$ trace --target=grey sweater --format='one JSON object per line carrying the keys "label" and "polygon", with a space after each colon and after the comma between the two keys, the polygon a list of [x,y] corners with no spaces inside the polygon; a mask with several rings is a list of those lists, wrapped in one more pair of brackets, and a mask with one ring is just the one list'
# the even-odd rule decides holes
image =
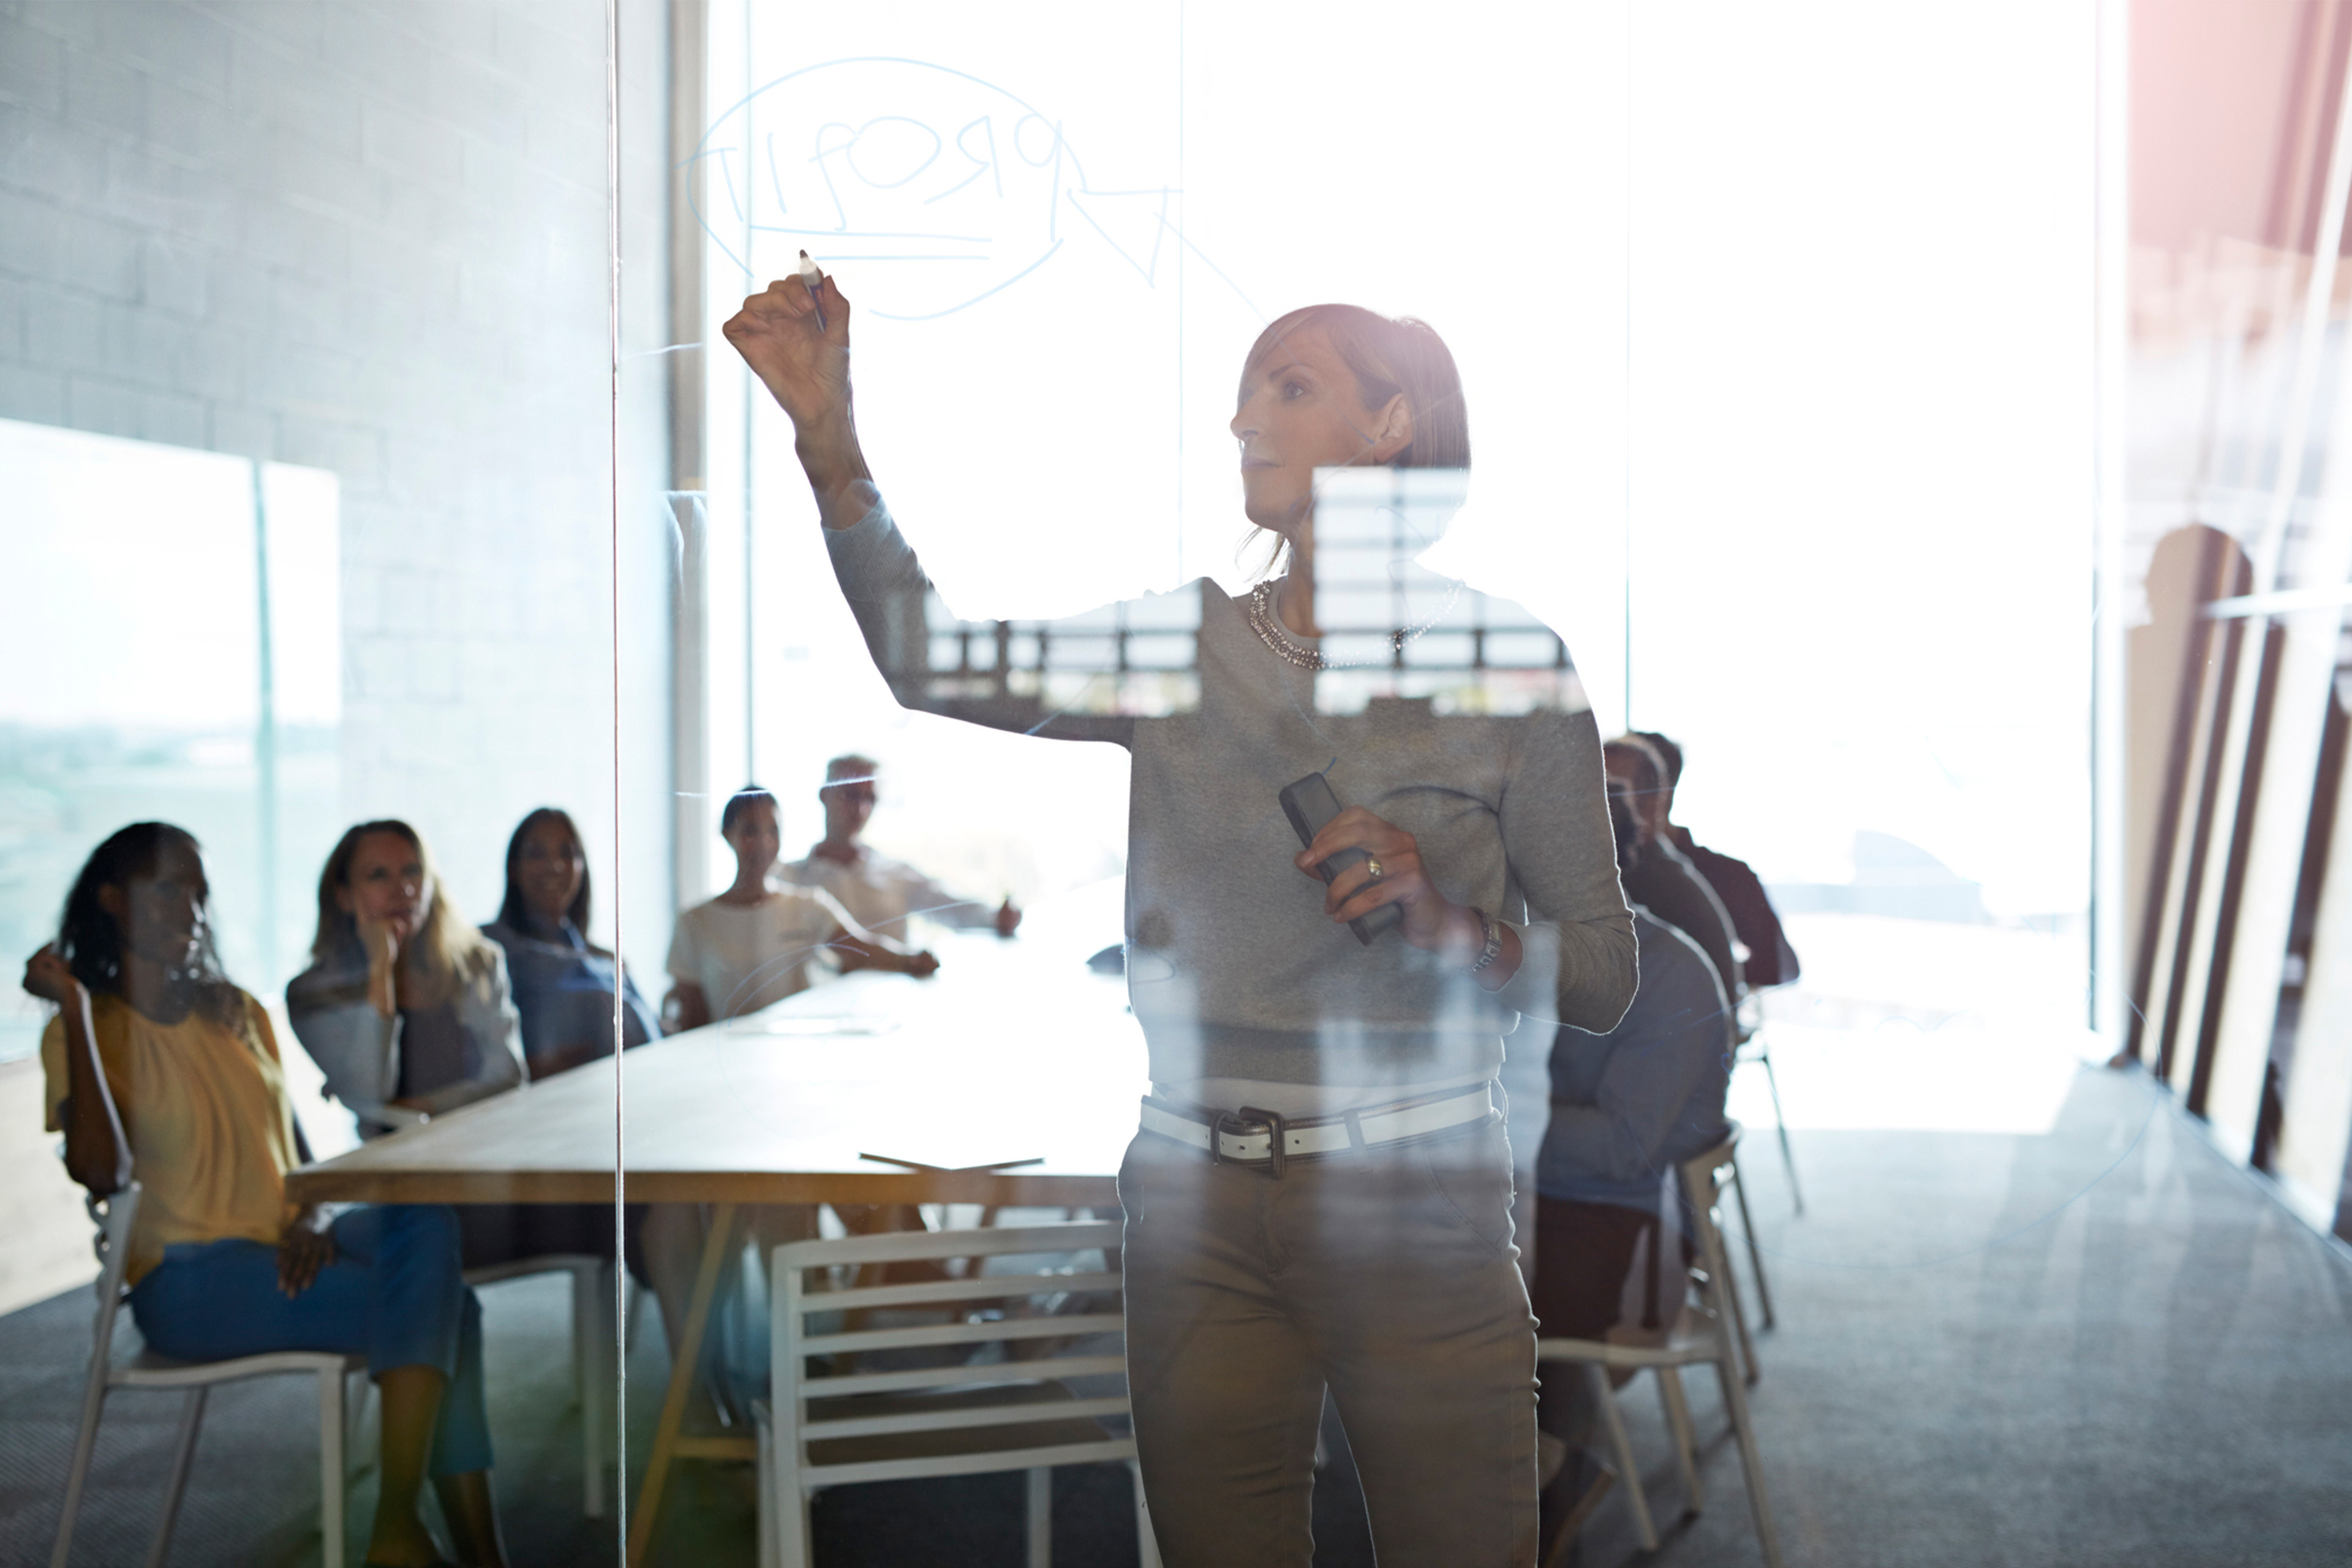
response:
{"label": "grey sweater", "polygon": [[[878,505],[854,527],[825,534],[837,578],[877,663],[902,704],[1064,738],[1121,742],[1132,755],[1127,918],[1130,1002],[1148,1039],[1152,1080],[1171,1084],[1211,1076],[1338,1087],[1418,1083],[1496,1069],[1519,1016],[1605,1031],[1622,1016],[1637,987],[1634,931],[1616,875],[1597,730],[1590,711],[1538,710],[1511,717],[1434,714],[1427,703],[1374,702],[1351,714],[1318,711],[1314,675],[1269,650],[1248,623],[1245,605],[1206,579],[1178,592],[1198,597],[1198,706],[1160,718],[1059,712],[1034,724],[935,697],[922,643],[932,637],[920,607],[932,586],[885,508]],[[1444,897],[1517,925],[1526,960],[1508,985],[1489,994],[1460,968],[1388,934],[1368,947],[1322,912],[1323,886],[1294,867],[1298,841],[1276,799],[1284,784],[1325,769],[1339,796],[1413,834],[1432,879]],[[1136,619],[1165,625],[1171,595],[1150,595]],[[1072,618],[1072,640],[1103,627],[1099,614]]]}
{"label": "grey sweater", "polygon": [[486,942],[456,987],[451,1002],[457,1026],[478,1061],[478,1072],[449,1080],[407,1084],[409,1098],[422,1102],[410,1109],[388,1103],[402,1093],[405,1014],[384,1017],[367,995],[368,964],[355,944],[333,960],[320,961],[289,982],[286,994],[289,1016],[298,1038],[324,1074],[326,1090],[353,1112],[362,1137],[373,1136],[523,1085],[527,1073],[503,949]]}

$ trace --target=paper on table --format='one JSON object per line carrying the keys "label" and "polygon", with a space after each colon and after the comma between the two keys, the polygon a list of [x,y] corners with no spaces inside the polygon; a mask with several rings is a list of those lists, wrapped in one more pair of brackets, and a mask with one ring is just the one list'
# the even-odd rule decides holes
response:
{"label": "paper on table", "polygon": [[903,1026],[898,1018],[877,1015],[833,1016],[771,1013],[751,1015],[727,1022],[730,1034],[742,1034],[802,1037],[875,1036],[894,1032]]}
{"label": "paper on table", "polygon": [[861,1152],[859,1159],[903,1166],[918,1171],[941,1173],[954,1173],[1004,1170],[1045,1163],[1043,1156],[992,1162],[986,1163],[959,1166],[943,1166],[896,1157]]}

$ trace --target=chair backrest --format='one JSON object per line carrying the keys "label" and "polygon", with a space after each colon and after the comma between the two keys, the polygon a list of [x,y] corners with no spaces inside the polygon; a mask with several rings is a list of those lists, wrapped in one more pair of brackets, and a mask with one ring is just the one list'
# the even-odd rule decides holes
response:
{"label": "chair backrest", "polygon": [[1735,1050],[1747,1045],[1760,1032],[1764,1025],[1762,990],[1748,987],[1730,1011]]}
{"label": "chair backrest", "polygon": [[102,1266],[94,1286],[98,1304],[93,1329],[95,1355],[102,1362],[110,1355],[113,1325],[126,1293],[124,1282],[131,1237],[142,1195],[141,1184],[133,1181],[106,1198],[85,1194],[85,1206],[98,1230],[92,1246]]}
{"label": "chair backrest", "polygon": [[[811,1459],[807,1445],[830,1439],[918,1437],[922,1434],[1089,1421],[1129,1415],[1123,1380],[1118,1395],[1038,1402],[1038,1392],[1067,1377],[1124,1375],[1124,1354],[1083,1342],[1124,1332],[1120,1272],[1110,1264],[1123,1227],[1112,1220],[1001,1229],[899,1232],[790,1244],[777,1249],[773,1260],[772,1407],[780,1468],[804,1475],[826,1468]],[[854,1282],[862,1265],[970,1259],[966,1277],[832,1289],[834,1268],[847,1265]],[[876,1328],[815,1321],[887,1309],[945,1309],[946,1321]],[[1104,1432],[1098,1445],[1058,1443],[1048,1464],[1129,1458],[1133,1442]],[[858,1370],[867,1352],[940,1352],[950,1363]],[[1091,1269],[1037,1264],[996,1268],[992,1265],[1097,1250],[1105,1253],[1104,1267]],[[1002,1467],[919,1458],[907,1462],[906,1474],[936,1474]],[[951,1395],[898,1401],[905,1409],[860,1395]],[[1003,1448],[1015,1451],[1024,1440],[1009,1432]],[[971,1361],[999,1345],[1002,1359]]]}

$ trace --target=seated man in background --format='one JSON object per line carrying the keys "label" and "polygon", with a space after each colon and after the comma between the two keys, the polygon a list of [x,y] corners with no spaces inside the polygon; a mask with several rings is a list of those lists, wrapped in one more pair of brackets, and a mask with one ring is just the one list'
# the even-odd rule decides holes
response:
{"label": "seated man in background", "polygon": [[1668,790],[1664,763],[1646,740],[1625,734],[1604,744],[1604,763],[1612,795],[1622,790],[1634,816],[1639,854],[1620,870],[1625,899],[1692,938],[1710,960],[1728,1001],[1736,1006],[1742,993],[1742,968],[1734,948],[1734,929],[1729,915],[1710,885],[1664,832]]}
{"label": "seated man in background", "polygon": [[1801,968],[1759,879],[1746,862],[1695,844],[1688,830],[1670,821],[1671,813],[1685,762],[1681,748],[1665,735],[1654,731],[1633,731],[1635,738],[1647,742],[1663,764],[1664,790],[1657,813],[1657,832],[1675,845],[1708,882],[1727,911],[1739,942],[1748,950],[1742,957],[1742,979],[1750,990],[1792,983],[1800,977]]}
{"label": "seated man in background", "polygon": [[[1557,1031],[1549,1060],[1550,1117],[1536,1162],[1537,1228],[1531,1303],[1544,1338],[1606,1339],[1620,1326],[1636,1337],[1669,1331],[1685,1300],[1692,1227],[1677,1175],[1678,1164],[1722,1141],[1732,1047],[1730,1004],[1712,963],[1692,938],[1642,908],[1634,908],[1640,984],[1631,1007],[1614,1029],[1599,1036],[1565,1025]],[[1559,1475],[1541,1496],[1546,1552],[1559,1531],[1579,1525],[1614,1479],[1585,1451],[1599,1413],[1589,1379],[1567,1364],[1547,1363],[1538,1428],[1568,1447]],[[1622,875],[1629,889],[1645,855],[1627,792],[1612,777],[1610,800]]]}
{"label": "seated man in background", "polygon": [[959,899],[908,865],[880,856],[858,840],[878,801],[878,764],[870,758],[850,753],[832,759],[818,795],[824,812],[825,834],[804,858],[781,868],[785,880],[830,893],[866,930],[904,940],[908,917],[919,914],[958,929],[992,926],[1000,936],[1011,936],[1023,917],[1008,898],[992,911],[982,901]]}
{"label": "seated man in background", "polygon": [[736,855],[737,874],[728,889],[679,915],[667,966],[675,984],[663,1005],[672,1033],[755,1012],[809,988],[820,968],[867,967],[926,977],[939,967],[935,957],[869,931],[824,890],[779,882],[773,877],[781,837],[776,797],[753,783],[733,794],[721,810],[721,836]]}

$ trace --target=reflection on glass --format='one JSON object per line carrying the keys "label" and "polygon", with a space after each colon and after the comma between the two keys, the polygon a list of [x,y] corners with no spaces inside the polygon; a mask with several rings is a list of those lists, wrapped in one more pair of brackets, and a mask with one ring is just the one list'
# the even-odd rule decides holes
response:
{"label": "reflection on glass", "polygon": [[[1417,565],[1417,557],[1442,538],[1469,493],[1467,469],[1332,468],[1315,474],[1319,667],[1313,702],[1319,713],[1360,713],[1373,700],[1423,701],[1439,715],[1580,710],[1587,705],[1562,640],[1525,610]],[[1045,623],[957,619],[936,588],[907,589],[903,604],[868,618],[869,643],[894,692],[906,705],[1022,732],[1106,739],[1118,732],[1118,721],[1193,711],[1201,701],[1198,591],[1154,595]]]}
{"label": "reflection on glass", "polygon": [[[66,889],[88,847],[125,821],[156,818],[182,824],[205,845],[216,879],[215,928],[225,964],[260,994],[271,995],[303,962],[313,869],[338,830],[341,700],[338,484],[331,473],[0,420],[0,485],[9,496],[9,525],[0,531],[0,572],[25,590],[0,623],[0,665],[20,675],[0,686],[0,937],[22,953],[52,938]],[[39,1026],[35,1009],[14,1002],[0,1007],[0,1060],[29,1054]]]}

